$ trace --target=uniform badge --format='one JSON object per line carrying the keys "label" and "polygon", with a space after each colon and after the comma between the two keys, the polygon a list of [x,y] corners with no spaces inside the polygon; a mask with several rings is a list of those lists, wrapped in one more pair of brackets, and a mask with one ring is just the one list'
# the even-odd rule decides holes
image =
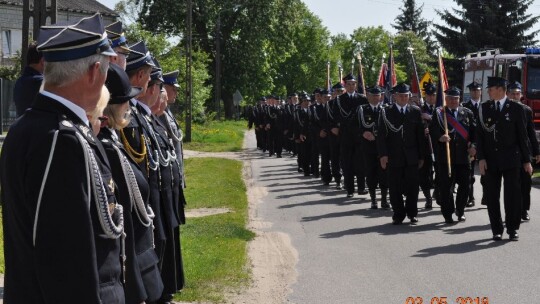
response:
{"label": "uniform badge", "polygon": [[115,187],[114,182],[115,181],[111,178],[108,183],[108,187],[112,194],[113,192],[114,194]]}
{"label": "uniform badge", "polygon": [[89,140],[93,142],[93,139],[90,128],[85,125],[79,125],[79,127],[82,132],[86,137]]}
{"label": "uniform badge", "polygon": [[73,127],[73,124],[70,122],[66,120],[64,120],[60,123],[66,127]]}

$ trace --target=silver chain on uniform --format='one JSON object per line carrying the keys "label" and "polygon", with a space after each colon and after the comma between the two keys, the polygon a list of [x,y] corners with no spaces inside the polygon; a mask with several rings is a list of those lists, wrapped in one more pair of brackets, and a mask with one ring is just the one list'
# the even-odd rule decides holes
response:
{"label": "silver chain on uniform", "polygon": [[359,106],[359,109],[358,114],[359,120],[363,126],[363,127],[367,129],[371,129],[375,125],[375,121],[374,120],[371,124],[367,124],[365,121],[364,115],[364,111],[362,106]]}

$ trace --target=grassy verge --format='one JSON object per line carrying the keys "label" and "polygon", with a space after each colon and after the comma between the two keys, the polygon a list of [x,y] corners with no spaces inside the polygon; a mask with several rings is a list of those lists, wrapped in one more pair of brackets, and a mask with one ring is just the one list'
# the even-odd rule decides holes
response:
{"label": "grassy verge", "polygon": [[208,152],[232,152],[241,151],[244,137],[244,132],[246,129],[247,122],[243,120],[238,121],[219,121],[221,122],[212,121],[204,125],[192,124],[192,141],[184,144],[184,149]]}
{"label": "grassy verge", "polygon": [[242,163],[238,161],[213,158],[194,158],[186,160],[186,173],[188,180],[188,187],[185,191],[188,209],[206,207],[225,207],[231,209],[231,213],[198,218],[188,219],[187,224],[181,227],[182,248],[186,281],[186,285],[183,291],[175,297],[179,301],[222,302],[224,293],[233,289],[241,288],[249,282],[249,271],[246,267],[247,261],[246,243],[254,237],[254,233],[246,229],[247,215],[247,204],[246,189],[241,176]]}

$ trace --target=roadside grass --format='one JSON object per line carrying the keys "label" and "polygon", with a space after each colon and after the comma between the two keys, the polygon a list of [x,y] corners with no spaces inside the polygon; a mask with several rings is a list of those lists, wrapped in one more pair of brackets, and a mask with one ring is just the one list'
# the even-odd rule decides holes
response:
{"label": "roadside grass", "polygon": [[242,150],[242,146],[247,123],[244,119],[237,121],[211,121],[205,124],[192,124],[192,141],[188,143],[184,143],[184,149],[208,152],[237,152]]}
{"label": "roadside grass", "polygon": [[175,296],[175,300],[184,301],[209,302],[223,302],[225,293],[247,286],[249,282],[250,272],[247,267],[247,242],[254,238],[255,234],[245,228],[248,216],[246,190],[242,177],[242,165],[241,161],[215,158],[191,158],[186,160],[187,187],[185,191],[188,209],[225,207],[231,209],[230,213],[199,218],[188,218],[186,225],[181,226],[182,251],[186,281],[184,290]]}

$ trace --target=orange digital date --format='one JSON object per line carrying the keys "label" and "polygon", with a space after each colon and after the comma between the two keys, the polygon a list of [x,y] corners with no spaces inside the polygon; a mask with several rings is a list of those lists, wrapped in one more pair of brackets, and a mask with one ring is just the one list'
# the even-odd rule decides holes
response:
{"label": "orange digital date", "polygon": [[[429,303],[424,301],[423,297],[408,297],[405,302],[405,304],[449,304],[453,302],[449,302],[447,297],[432,297]],[[469,297],[458,297],[454,300],[456,304],[489,304],[489,300],[488,297],[477,297],[473,298]]]}

